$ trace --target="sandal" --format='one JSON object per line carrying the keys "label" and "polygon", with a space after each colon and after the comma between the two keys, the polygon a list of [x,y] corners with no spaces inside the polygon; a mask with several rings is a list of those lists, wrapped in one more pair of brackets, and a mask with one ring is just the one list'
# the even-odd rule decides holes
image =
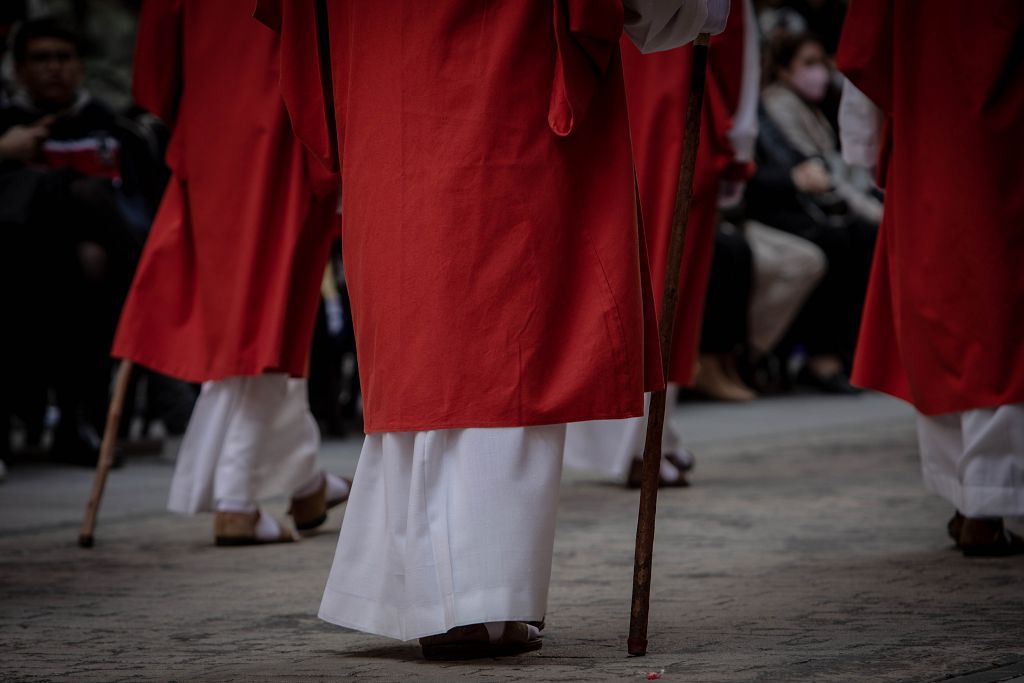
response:
{"label": "sandal", "polygon": [[261,512],[257,510],[252,512],[235,512],[219,511],[215,513],[214,523],[215,531],[215,545],[220,546],[241,546],[293,542],[297,540],[292,532],[283,525],[279,524],[280,534],[272,539],[263,539],[258,537],[256,532]]}
{"label": "sandal", "polygon": [[[627,478],[626,487],[632,489],[637,489],[641,488],[643,476],[643,459],[640,457],[636,457],[631,461],[630,470]],[[690,486],[683,470],[679,468],[679,477],[674,480],[667,480],[663,476],[659,476],[659,488],[686,487]],[[671,460],[668,461],[675,466]],[[668,460],[667,455],[664,459]]]}
{"label": "sandal", "polygon": [[691,471],[695,466],[695,456],[693,452],[688,449],[683,448],[678,452],[666,453],[663,457],[678,470],[682,473]]}
{"label": "sandal", "polygon": [[424,658],[433,661],[454,661],[508,656],[512,656],[541,649],[542,640],[537,629],[523,622],[505,622],[503,631],[500,636],[492,640],[489,630],[483,623],[453,628],[444,634],[424,637],[419,639]]}
{"label": "sandal", "polygon": [[[348,494],[334,500],[327,500],[326,496],[327,488],[326,474],[322,480],[320,488],[314,493],[298,498],[292,498],[289,512],[298,531],[307,531],[317,528],[326,521],[329,510],[343,503],[348,499]],[[344,478],[351,492],[352,480]]]}
{"label": "sandal", "polygon": [[979,519],[964,517],[959,537],[959,546],[965,557],[1001,557],[1024,554],[1024,538],[1006,529],[1002,519]]}

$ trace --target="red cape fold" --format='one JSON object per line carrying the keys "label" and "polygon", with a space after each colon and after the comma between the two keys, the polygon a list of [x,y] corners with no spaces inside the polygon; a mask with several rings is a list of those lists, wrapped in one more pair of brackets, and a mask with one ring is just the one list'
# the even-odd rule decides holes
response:
{"label": "red cape fold", "polygon": [[[735,158],[727,136],[738,105],[744,54],[744,11],[740,1],[732,6],[725,32],[711,39],[693,196],[690,209],[668,380],[683,385],[692,384],[698,353],[706,292],[714,244],[719,184]],[[668,249],[680,168],[693,53],[692,45],[644,56],[625,38],[621,39],[630,122],[648,250],[657,308],[660,314]]]}
{"label": "red cape fold", "polygon": [[[642,257],[618,38],[623,24],[621,3],[531,0],[484,5],[466,0],[437,3],[389,3],[337,0],[328,4],[338,152],[345,189],[343,200],[345,267],[353,305],[367,432],[523,426],[642,415],[644,390],[660,386],[660,362],[646,262]],[[307,54],[282,49],[283,90],[309,94],[289,100],[293,121],[314,120],[320,86]],[[260,0],[260,16],[279,17],[282,45],[315,36],[312,17],[286,11],[293,3]],[[301,134],[309,145],[321,135],[316,124]]]}
{"label": "red cape fold", "polygon": [[336,209],[338,182],[302,146],[293,134],[278,88],[278,37],[251,19],[251,0],[146,0],[139,20],[133,89],[140,105],[174,121],[167,159],[173,173],[150,234],[120,322],[112,353],[174,377],[196,382],[273,371],[304,376],[329,244],[339,231]]}
{"label": "red cape fold", "polygon": [[838,66],[888,117],[880,169],[886,188],[885,208],[854,367],[854,382],[910,401],[923,413],[931,415],[1024,401],[1024,184],[1021,174],[1021,151],[1024,147],[1024,69],[1021,64],[1021,37],[1024,33],[1024,4],[1016,0],[993,0],[972,8],[951,0],[852,0],[837,57]]}

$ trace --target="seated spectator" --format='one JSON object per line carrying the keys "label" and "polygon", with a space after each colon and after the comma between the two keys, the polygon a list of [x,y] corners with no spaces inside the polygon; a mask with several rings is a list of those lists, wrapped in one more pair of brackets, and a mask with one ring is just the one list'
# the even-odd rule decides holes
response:
{"label": "seated spectator", "polygon": [[806,383],[830,393],[852,393],[857,390],[849,384],[847,372],[856,339],[882,206],[873,192],[868,177],[860,177],[844,164],[838,152],[836,134],[816,104],[824,97],[831,78],[823,48],[816,39],[806,34],[780,37],[771,45],[771,83],[763,92],[758,145],[758,169],[748,185],[746,196],[750,218],[799,236],[817,245],[824,253],[828,263],[826,273],[798,317],[792,331],[793,341],[804,346],[808,357],[799,377]]}
{"label": "seated spectator", "polygon": [[[84,76],[77,36],[51,21],[41,20],[23,23],[13,41],[13,56],[19,88],[12,102],[0,109],[0,226],[4,295],[16,333],[8,340],[15,347],[3,356],[7,367],[2,408],[11,411],[22,395],[38,395],[40,384],[54,390],[61,416],[53,447],[63,459],[87,463],[94,462],[106,409],[110,375],[109,347],[122,300],[130,283],[139,247],[139,228],[147,222],[151,207],[136,191],[137,171],[146,162],[132,152],[134,141],[121,129],[113,112],[80,88]],[[28,422],[41,419],[33,413]]]}
{"label": "seated spectator", "polygon": [[785,359],[779,357],[779,345],[787,334],[800,311],[826,272],[827,262],[822,250],[809,241],[790,233],[773,228],[753,220],[746,220],[743,232],[752,253],[753,261],[753,279],[749,315],[748,382],[760,393],[772,393],[788,389],[789,383],[785,373]]}
{"label": "seated spectator", "polygon": [[693,387],[700,393],[717,400],[742,402],[753,400],[757,395],[741,379],[738,362],[747,344],[748,334],[748,311],[750,302],[753,267],[751,250],[742,231],[730,223],[720,223],[716,231],[713,256],[709,279],[701,334],[699,364]]}
{"label": "seated spectator", "polygon": [[[119,113],[127,112],[133,105],[131,90],[133,55],[138,18],[141,4],[140,0],[32,0],[26,8],[28,19],[49,19],[58,21],[81,38],[83,49],[80,55],[85,71],[83,84],[90,94]],[[4,0],[3,5],[13,0]]]}
{"label": "seated spectator", "polygon": [[836,132],[818,105],[826,96],[832,78],[824,48],[810,33],[793,36],[783,36],[774,42],[770,53],[773,66],[769,72],[774,80],[762,92],[762,103],[764,110],[789,144],[805,157],[814,158],[823,163],[829,179],[829,190],[835,193],[847,206],[848,210],[864,221],[877,225],[881,221],[882,204],[874,195],[874,186],[870,177],[859,169],[848,166],[843,160],[839,150]]}
{"label": "seated spectator", "polygon": [[700,363],[695,385],[697,391],[711,398],[728,401],[746,401],[755,398],[758,393],[778,392],[788,387],[776,349],[826,270],[826,260],[822,251],[807,240],[745,218],[745,213],[739,206],[726,211],[725,221],[718,226],[702,329]]}

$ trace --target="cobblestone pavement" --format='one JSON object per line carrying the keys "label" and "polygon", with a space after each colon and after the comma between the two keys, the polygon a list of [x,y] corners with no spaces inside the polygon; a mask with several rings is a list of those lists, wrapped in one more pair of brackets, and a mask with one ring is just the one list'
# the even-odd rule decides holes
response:
{"label": "cobblestone pavement", "polygon": [[[903,408],[875,399],[833,405],[844,419],[812,426],[799,420],[822,403],[817,399],[780,410],[777,402],[742,410],[685,408],[677,416],[701,444],[694,488],[662,492],[659,510],[649,657],[624,656],[637,494],[585,475],[568,475],[564,480],[545,649],[517,659],[459,664],[423,663],[415,646],[338,630],[314,617],[331,561],[341,514],[335,513],[323,533],[294,546],[218,549],[210,543],[210,519],[173,517],[162,510],[172,466],[163,458],[136,458],[112,475],[95,549],[76,548],[77,523],[92,473],[53,466],[15,466],[0,488],[0,679],[93,681],[308,680],[363,678],[370,680],[644,680],[645,671],[662,672],[665,681],[846,680],[990,682],[1024,678],[1024,558],[967,560],[954,551],[943,527],[952,510],[921,489],[912,422]],[[334,469],[351,474],[359,444],[354,439],[325,447],[325,461]],[[708,426],[704,440],[694,413]],[[772,428],[751,429],[760,420]]]}

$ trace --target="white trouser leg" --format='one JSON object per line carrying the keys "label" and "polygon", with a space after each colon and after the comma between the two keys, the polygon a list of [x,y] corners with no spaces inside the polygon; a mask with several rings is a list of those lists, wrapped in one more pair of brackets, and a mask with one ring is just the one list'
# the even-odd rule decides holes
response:
{"label": "white trouser leg", "polygon": [[539,620],[546,612],[565,433],[565,424],[538,427],[446,430],[367,435],[358,465],[333,564],[320,609],[320,618],[338,625],[402,640],[447,632],[455,626],[487,622]]}
{"label": "white trouser leg", "polygon": [[918,430],[924,480],[928,488],[947,499],[963,514],[970,517],[1024,516],[1024,404],[1012,404],[990,409],[979,409],[936,416],[918,416]]}
{"label": "white trouser leg", "polygon": [[[600,420],[567,424],[565,459],[565,467],[578,470],[596,471],[616,481],[625,481],[633,459],[642,456],[645,446],[650,397],[649,393],[645,398],[645,416],[618,420]],[[678,385],[670,383],[667,388],[666,399],[666,417],[662,441],[662,454],[679,453],[683,447],[681,432],[672,417],[680,389]],[[672,480],[677,475],[671,465],[663,464],[663,475]]]}
{"label": "white trouser leg", "polygon": [[[662,443],[662,454],[679,453],[684,447],[682,439],[682,433],[676,421],[672,420],[678,400],[680,389],[679,384],[669,383],[666,389],[666,411]],[[646,420],[645,422],[644,429],[646,438]]]}
{"label": "white trouser leg", "polygon": [[309,411],[304,380],[290,379],[281,373],[249,377],[236,377],[204,384],[180,450],[168,506],[172,511],[190,513],[213,510],[215,499],[249,504],[265,497],[291,493],[316,475],[316,454],[319,447],[319,432]]}

